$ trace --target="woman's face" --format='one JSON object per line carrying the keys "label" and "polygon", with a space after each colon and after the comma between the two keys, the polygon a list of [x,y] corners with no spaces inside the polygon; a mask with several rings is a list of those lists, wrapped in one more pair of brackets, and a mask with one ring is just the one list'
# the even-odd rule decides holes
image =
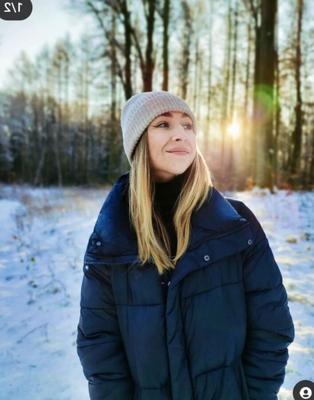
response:
{"label": "woman's face", "polygon": [[[186,171],[193,161],[196,155],[196,133],[193,129],[193,124],[191,118],[186,114],[179,112],[166,112],[153,120],[149,125],[147,131],[150,162],[153,178],[155,181],[165,182]],[[179,151],[175,152],[176,148]]]}

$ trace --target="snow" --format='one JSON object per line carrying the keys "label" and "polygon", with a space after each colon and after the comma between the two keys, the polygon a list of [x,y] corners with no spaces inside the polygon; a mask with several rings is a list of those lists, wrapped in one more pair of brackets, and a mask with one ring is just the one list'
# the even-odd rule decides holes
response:
{"label": "snow", "polygon": [[[30,400],[85,400],[89,399],[87,385],[76,351],[76,330],[79,317],[79,304],[84,252],[101,206],[110,188],[36,188],[26,185],[2,185],[0,189],[0,360],[2,374],[0,374],[1,399]],[[314,192],[292,192],[277,189],[274,194],[254,187],[253,191],[223,193],[227,197],[237,198],[251,208],[263,226],[280,269],[288,294],[290,310],[295,324],[296,336],[294,343],[289,346],[289,357],[285,380],[279,394],[279,400],[292,400],[292,389],[297,382],[305,379],[314,380],[314,256],[313,251],[314,229]]]}

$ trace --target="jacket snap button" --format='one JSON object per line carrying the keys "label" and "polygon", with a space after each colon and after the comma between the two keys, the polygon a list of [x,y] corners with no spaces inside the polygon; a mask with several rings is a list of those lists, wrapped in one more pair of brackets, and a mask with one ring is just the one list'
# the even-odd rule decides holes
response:
{"label": "jacket snap button", "polygon": [[206,261],[209,261],[210,259],[210,257],[207,253],[204,257],[205,262]]}
{"label": "jacket snap button", "polygon": [[89,269],[89,265],[85,265],[85,269],[88,270]]}
{"label": "jacket snap button", "polygon": [[250,245],[253,243],[252,239],[249,239],[248,242],[249,246]]}
{"label": "jacket snap button", "polygon": [[100,246],[101,244],[100,240],[99,242],[98,240],[96,243],[97,246]]}

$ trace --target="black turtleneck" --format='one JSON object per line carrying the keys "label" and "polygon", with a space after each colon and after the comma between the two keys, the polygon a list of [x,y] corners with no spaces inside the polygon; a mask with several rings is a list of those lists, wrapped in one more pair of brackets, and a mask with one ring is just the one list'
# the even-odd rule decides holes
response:
{"label": "black turtleneck", "polygon": [[162,219],[169,235],[171,246],[171,257],[174,257],[176,252],[177,240],[176,234],[173,223],[174,207],[175,202],[179,195],[181,191],[183,185],[184,177],[184,173],[176,176],[170,180],[166,182],[161,182],[155,181],[155,195],[154,204]]}
{"label": "black turtleneck", "polygon": [[[176,253],[177,239],[176,234],[173,223],[174,207],[175,202],[179,195],[183,185],[184,177],[184,173],[175,176],[175,177],[170,180],[166,182],[161,182],[155,181],[155,193],[154,204],[162,219],[168,232],[171,246],[171,257],[174,257]],[[169,270],[164,274],[168,281],[171,276],[173,271]],[[125,191],[125,198],[128,204],[128,190],[129,181]]]}

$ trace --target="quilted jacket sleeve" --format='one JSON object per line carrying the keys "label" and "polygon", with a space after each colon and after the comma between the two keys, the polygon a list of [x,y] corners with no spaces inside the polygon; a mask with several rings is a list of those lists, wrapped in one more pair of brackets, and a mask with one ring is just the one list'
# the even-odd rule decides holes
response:
{"label": "quilted jacket sleeve", "polygon": [[288,306],[287,295],[279,268],[275,260],[267,238],[260,224],[250,209],[244,205],[246,219],[250,220],[253,232],[253,241],[250,247],[245,251],[243,269],[247,309],[247,336],[245,349],[242,356],[242,360],[247,382],[250,400],[277,400],[277,394],[284,380],[285,374],[285,369],[288,359],[288,346],[294,339],[294,327]]}
{"label": "quilted jacket sleeve", "polygon": [[80,316],[77,328],[77,351],[83,370],[85,376],[88,381],[88,386],[90,400],[127,400],[133,398],[133,385],[119,329],[116,308],[114,301],[110,279],[110,266],[98,262],[96,265],[91,262],[84,266],[84,274],[81,287]]}

